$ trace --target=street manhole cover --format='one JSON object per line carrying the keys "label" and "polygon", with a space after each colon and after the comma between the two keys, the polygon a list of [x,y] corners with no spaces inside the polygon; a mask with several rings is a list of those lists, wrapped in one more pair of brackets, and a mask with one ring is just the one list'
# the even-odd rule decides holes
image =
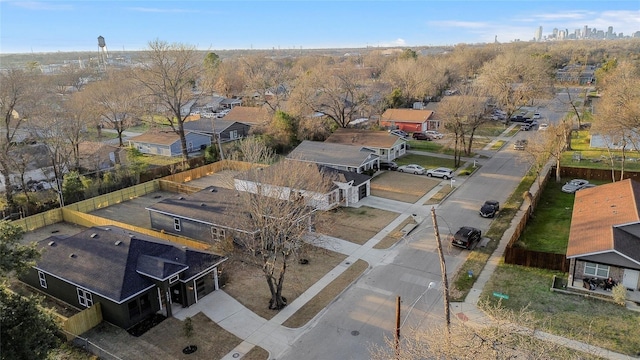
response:
{"label": "street manhole cover", "polygon": [[351,331],[351,335],[356,336],[358,336],[359,335],[359,331],[355,330],[353,331]]}

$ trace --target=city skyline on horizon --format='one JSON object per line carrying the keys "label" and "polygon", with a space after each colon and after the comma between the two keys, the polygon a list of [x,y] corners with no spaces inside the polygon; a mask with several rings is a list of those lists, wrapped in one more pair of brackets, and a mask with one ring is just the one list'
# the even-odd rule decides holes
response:
{"label": "city skyline on horizon", "polygon": [[[611,26],[628,37],[640,31],[640,11],[636,1],[615,1],[607,2],[566,0],[556,1],[395,1],[234,1],[171,1],[153,2],[140,0],[130,1],[30,1],[0,0],[0,53],[91,51],[98,49],[98,36],[103,36],[109,50],[137,51],[146,49],[149,41],[159,40],[189,44],[200,50],[303,49],[438,46],[500,42],[533,41],[539,27],[572,31],[586,27],[605,30]],[[29,22],[29,27],[20,26]]]}

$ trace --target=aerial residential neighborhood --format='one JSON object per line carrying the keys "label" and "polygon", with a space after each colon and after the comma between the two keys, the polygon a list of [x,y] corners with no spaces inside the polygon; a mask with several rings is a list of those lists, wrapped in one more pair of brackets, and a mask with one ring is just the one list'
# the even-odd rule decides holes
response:
{"label": "aerial residential neighborhood", "polygon": [[422,359],[427,358],[628,359],[640,357],[640,157],[638,148],[640,69],[637,57],[640,33],[620,34],[584,27],[572,32],[557,30],[545,37],[540,26],[532,39],[505,42],[493,34],[490,41],[474,44],[423,46],[395,46],[230,50],[203,49],[156,38],[139,50],[107,50],[105,37],[99,35],[97,51],[0,54],[0,251],[1,359]]}

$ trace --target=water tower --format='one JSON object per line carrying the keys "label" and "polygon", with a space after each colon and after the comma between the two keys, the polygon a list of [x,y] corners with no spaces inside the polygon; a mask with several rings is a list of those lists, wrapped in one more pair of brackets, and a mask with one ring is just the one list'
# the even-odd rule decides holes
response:
{"label": "water tower", "polygon": [[99,53],[99,62],[106,70],[106,65],[108,57],[108,53],[105,40],[103,36],[100,36],[96,39],[98,39]]}

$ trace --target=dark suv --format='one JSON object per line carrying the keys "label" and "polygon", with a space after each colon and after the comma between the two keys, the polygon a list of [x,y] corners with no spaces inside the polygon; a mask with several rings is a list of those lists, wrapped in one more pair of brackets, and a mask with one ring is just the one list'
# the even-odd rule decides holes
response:
{"label": "dark suv", "polygon": [[380,169],[383,170],[394,170],[394,171],[398,169],[398,165],[394,162],[393,161],[389,162],[386,162],[380,161]]}
{"label": "dark suv", "polygon": [[424,140],[431,141],[432,139],[430,136],[424,133],[420,132],[414,132],[412,135],[413,139],[418,140]]}
{"label": "dark suv", "polygon": [[471,249],[480,241],[481,237],[481,230],[476,228],[467,226],[462,226],[451,238],[451,244],[455,246],[467,249]]}
{"label": "dark suv", "polygon": [[482,206],[479,212],[480,216],[487,218],[491,218],[495,217],[497,211],[499,211],[499,202],[494,200],[487,200]]}

